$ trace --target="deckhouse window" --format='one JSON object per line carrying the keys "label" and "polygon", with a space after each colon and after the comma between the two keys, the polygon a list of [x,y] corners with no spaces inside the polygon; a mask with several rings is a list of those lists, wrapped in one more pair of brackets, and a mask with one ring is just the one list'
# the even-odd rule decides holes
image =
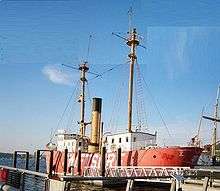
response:
{"label": "deckhouse window", "polygon": [[114,138],[112,138],[112,143],[114,143]]}
{"label": "deckhouse window", "polygon": [[136,142],[136,137],[134,137],[133,140],[133,142]]}
{"label": "deckhouse window", "polygon": [[119,143],[121,143],[121,138],[119,138]]}
{"label": "deckhouse window", "polygon": [[126,137],[126,142],[128,142],[128,137]]}

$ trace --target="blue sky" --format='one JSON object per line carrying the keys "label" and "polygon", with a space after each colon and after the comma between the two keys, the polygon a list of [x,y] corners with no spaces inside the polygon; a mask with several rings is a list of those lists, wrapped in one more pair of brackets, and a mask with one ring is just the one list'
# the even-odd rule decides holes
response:
{"label": "blue sky", "polygon": [[[127,11],[131,5],[134,10],[134,17],[132,21],[142,38],[142,43],[147,46],[147,50],[138,47],[138,61],[142,73],[159,108],[163,115],[170,132],[175,139],[171,142],[152,101],[148,91],[144,87],[144,96],[149,130],[153,131],[157,130],[159,134],[158,140],[160,144],[185,144],[197,130],[196,126],[202,107],[206,105],[206,113],[211,114],[216,95],[217,88],[220,83],[219,73],[220,69],[220,55],[218,51],[220,47],[219,8],[219,1],[147,1],[142,0],[132,1],[19,1],[11,1],[1,0],[0,5],[0,99],[1,106],[0,113],[0,151],[9,151],[26,148],[32,150],[43,146],[47,143],[51,133],[51,129],[55,129],[69,97],[77,85],[78,73],[61,66],[63,64],[78,65],[82,59],[86,57],[88,44],[88,36],[92,34],[92,40],[89,61],[91,70],[100,73],[116,65],[123,64],[99,79],[89,81],[89,98],[96,96],[103,97],[103,115],[106,131],[113,127],[118,130],[126,129],[126,111],[127,103],[126,99],[128,72],[127,56],[128,49],[123,41],[111,35],[112,32],[118,32],[125,36],[128,29],[128,18]],[[77,132],[78,103],[71,101],[70,106],[58,128],[67,128]],[[210,141],[210,134],[211,124],[204,121],[202,131],[204,143]],[[90,102],[88,98],[87,103],[88,110]],[[88,121],[90,116],[89,111],[87,115]],[[76,92],[73,97],[77,97]]]}

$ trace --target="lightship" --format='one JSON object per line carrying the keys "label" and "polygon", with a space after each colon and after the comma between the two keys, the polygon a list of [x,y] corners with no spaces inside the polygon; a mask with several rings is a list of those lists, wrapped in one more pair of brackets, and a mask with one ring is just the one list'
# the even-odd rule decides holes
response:
{"label": "lightship", "polygon": [[[175,167],[194,167],[197,163],[202,151],[202,148],[195,146],[185,146],[187,147],[175,146],[159,147],[157,144],[157,133],[150,133],[139,130],[132,130],[132,116],[134,76],[134,66],[137,60],[136,50],[139,45],[139,36],[136,31],[136,28],[129,31],[128,36],[125,40],[127,45],[130,49],[129,57],[130,67],[128,95],[128,125],[124,133],[105,135],[101,121],[102,99],[100,98],[93,98],[92,114],[92,118],[90,123],[85,122],[85,96],[86,74],[89,70],[88,63],[84,62],[80,65],[79,69],[81,73],[80,77],[81,85],[81,92],[79,100],[80,106],[80,119],[79,123],[80,129],[80,133],[68,133],[63,130],[58,131],[57,136],[57,144],[48,144],[47,148],[54,151],[53,164],[53,171],[57,174],[62,174],[64,170],[64,164],[65,150],[68,150],[67,156],[68,160],[68,174],[73,174],[77,172],[78,163],[77,165],[78,157],[82,158],[80,166],[82,173],[87,168],[100,168],[101,164],[101,148],[106,147],[106,167],[113,167],[118,165],[117,154],[117,149],[121,148],[121,158],[120,165],[125,166],[135,166],[139,167],[150,166],[155,166],[166,167],[170,166]],[[87,125],[91,125],[91,133],[90,137],[85,135],[85,130]],[[49,167],[49,155],[47,155],[47,162]]]}

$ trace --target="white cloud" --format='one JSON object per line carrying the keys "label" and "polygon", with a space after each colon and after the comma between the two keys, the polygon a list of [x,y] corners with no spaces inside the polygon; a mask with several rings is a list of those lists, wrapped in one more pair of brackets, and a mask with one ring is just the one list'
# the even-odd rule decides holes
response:
{"label": "white cloud", "polygon": [[70,85],[71,83],[71,79],[70,75],[64,72],[57,67],[56,66],[48,65],[46,66],[42,69],[42,73],[52,82],[56,84],[66,85]]}

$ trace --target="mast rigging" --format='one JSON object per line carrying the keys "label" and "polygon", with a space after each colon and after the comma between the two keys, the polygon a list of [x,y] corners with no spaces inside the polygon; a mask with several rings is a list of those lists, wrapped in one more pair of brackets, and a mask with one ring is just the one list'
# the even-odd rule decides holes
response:
{"label": "mast rigging", "polygon": [[217,133],[217,127],[218,123],[217,125],[218,119],[218,111],[219,101],[219,97],[220,87],[218,87],[217,96],[215,106],[214,119],[215,117],[214,124],[213,134],[212,145],[213,143],[212,148],[212,156],[214,156],[215,158],[216,154],[216,149]]}
{"label": "mast rigging", "polygon": [[215,106],[214,117],[204,116],[202,117],[209,120],[214,121],[214,125],[212,139],[212,146],[211,155],[213,159],[213,163],[215,163],[216,159],[216,154],[217,138],[217,130],[218,122],[220,122],[219,115],[218,117],[219,101],[220,87],[219,85],[217,92],[217,96]]}

